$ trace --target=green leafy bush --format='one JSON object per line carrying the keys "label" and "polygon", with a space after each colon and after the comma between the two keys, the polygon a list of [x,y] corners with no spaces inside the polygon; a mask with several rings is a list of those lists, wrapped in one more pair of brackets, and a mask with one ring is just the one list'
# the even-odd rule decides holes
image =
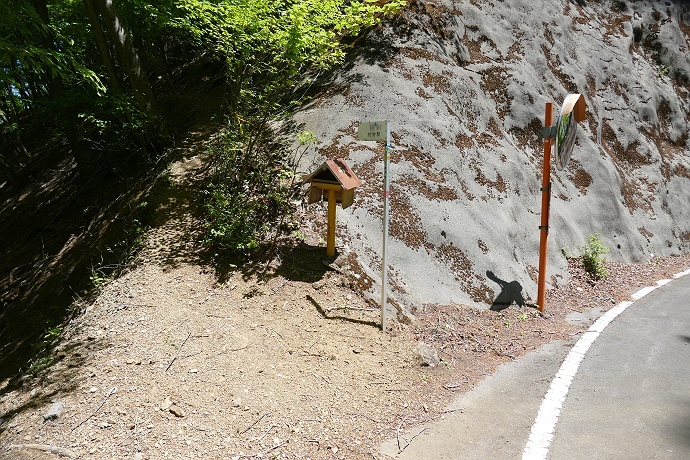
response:
{"label": "green leafy bush", "polygon": [[[214,157],[212,180],[207,189],[206,205],[209,221],[208,241],[234,252],[246,253],[259,247],[265,241],[289,229],[288,221],[294,210],[293,197],[295,193],[293,168],[290,160],[291,156],[279,142],[265,143],[237,142],[238,133],[226,132],[209,148]],[[245,151],[241,146],[252,149]]]}
{"label": "green leafy bush", "polygon": [[586,272],[594,279],[602,279],[608,277],[608,272],[605,266],[605,255],[609,253],[610,249],[604,245],[600,238],[598,233],[588,236],[588,240],[586,245],[579,248],[583,251],[582,258],[583,266]]}
{"label": "green leafy bush", "polygon": [[[291,132],[290,114],[301,102],[309,87],[319,74],[343,62],[346,48],[343,39],[358,35],[364,29],[378,23],[382,18],[398,12],[406,2],[401,0],[367,0],[363,1],[329,0],[248,0],[226,1],[181,0],[176,6],[181,15],[169,25],[186,38],[191,47],[207,54],[211,62],[222,62],[225,82],[226,132],[210,147],[214,163],[213,179],[208,187],[205,205],[207,210],[210,242],[234,252],[248,252],[290,229],[290,217],[293,213],[295,152],[288,147],[287,135]],[[297,136],[303,146],[315,141],[312,133],[304,132]]]}

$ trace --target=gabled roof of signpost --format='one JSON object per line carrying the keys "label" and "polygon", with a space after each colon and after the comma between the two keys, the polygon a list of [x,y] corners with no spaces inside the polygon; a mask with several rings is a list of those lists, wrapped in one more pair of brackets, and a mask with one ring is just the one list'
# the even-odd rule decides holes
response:
{"label": "gabled roof of signpost", "polygon": [[303,177],[303,183],[311,182],[314,183],[327,183],[338,184],[342,186],[344,190],[349,190],[362,185],[362,181],[357,176],[347,163],[341,158],[340,159],[328,160],[323,163],[320,167],[310,174]]}

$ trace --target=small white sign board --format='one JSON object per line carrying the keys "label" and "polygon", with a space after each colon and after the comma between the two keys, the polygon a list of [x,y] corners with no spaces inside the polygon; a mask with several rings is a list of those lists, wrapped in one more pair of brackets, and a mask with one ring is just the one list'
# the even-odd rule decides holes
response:
{"label": "small white sign board", "polygon": [[358,129],[358,136],[360,140],[365,141],[387,141],[387,129],[388,121],[377,121],[375,122],[360,122]]}

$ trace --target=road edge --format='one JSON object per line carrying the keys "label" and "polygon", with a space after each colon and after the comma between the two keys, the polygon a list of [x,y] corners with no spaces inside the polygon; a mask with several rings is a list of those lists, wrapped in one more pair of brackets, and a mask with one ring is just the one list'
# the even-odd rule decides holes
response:
{"label": "road edge", "polygon": [[574,378],[584,357],[593,343],[610,323],[630,306],[651,292],[667,284],[673,280],[690,274],[690,268],[672,275],[672,279],[662,279],[657,281],[655,285],[644,287],[631,295],[632,300],[621,302],[598,318],[582,336],[569,352],[552,381],[539,409],[526,444],[523,450],[522,460],[546,460],[549,452],[562,407]]}

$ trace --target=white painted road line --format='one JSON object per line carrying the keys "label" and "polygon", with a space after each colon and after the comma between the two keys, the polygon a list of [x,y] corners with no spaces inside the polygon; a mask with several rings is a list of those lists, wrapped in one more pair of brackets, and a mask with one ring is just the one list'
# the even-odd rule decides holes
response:
{"label": "white painted road line", "polygon": [[[556,425],[572,381],[581,363],[590,347],[607,326],[619,315],[636,301],[658,288],[670,282],[670,278],[656,281],[656,285],[643,288],[631,295],[633,301],[624,301],[614,307],[601,316],[581,337],[566,357],[551,383],[550,387],[543,400],[532,428],[526,445],[523,451],[522,460],[546,460],[555,432]],[[673,276],[674,279],[690,274],[690,268]]]}

